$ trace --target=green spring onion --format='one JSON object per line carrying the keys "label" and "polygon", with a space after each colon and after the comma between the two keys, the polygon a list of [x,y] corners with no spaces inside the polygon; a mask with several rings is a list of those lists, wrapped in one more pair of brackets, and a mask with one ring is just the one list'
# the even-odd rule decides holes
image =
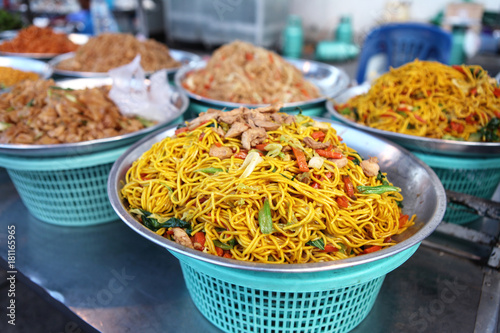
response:
{"label": "green spring onion", "polygon": [[262,233],[265,234],[270,234],[273,232],[273,228],[271,211],[269,201],[267,198],[264,202],[263,207],[259,210],[258,219],[260,228]]}
{"label": "green spring onion", "polygon": [[219,172],[223,172],[224,170],[220,168],[210,167],[209,168],[205,168],[196,170],[193,172],[201,172],[205,173],[214,174]]}
{"label": "green spring onion", "polygon": [[357,186],[357,189],[359,193],[366,194],[382,194],[388,192],[399,192],[402,190],[398,187],[387,185],[380,185],[378,186]]}

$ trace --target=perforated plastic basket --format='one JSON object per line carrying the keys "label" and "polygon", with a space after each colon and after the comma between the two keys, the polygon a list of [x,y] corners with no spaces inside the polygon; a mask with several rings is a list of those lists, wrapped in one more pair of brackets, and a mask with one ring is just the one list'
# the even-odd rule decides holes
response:
{"label": "perforated plastic basket", "polygon": [[[440,179],[445,189],[468,194],[490,200],[500,182],[500,157],[485,158],[477,157],[470,158],[433,155],[421,153],[415,153],[415,155],[432,168]],[[446,212],[443,220],[451,223],[462,224],[468,223],[478,219],[478,215],[462,206],[452,203],[448,203]]]}
{"label": "perforated plastic basket", "polygon": [[0,166],[5,167],[23,202],[32,215],[41,220],[49,223],[68,226],[83,226],[108,222],[118,218],[109,201],[106,189],[109,172],[114,162],[128,147],[122,147],[90,154],[60,157],[45,157],[41,158],[0,155]]}
{"label": "perforated plastic basket", "polygon": [[378,294],[386,274],[403,264],[418,248],[419,244],[389,257],[372,262],[344,268],[319,272],[289,273],[279,273],[245,270],[225,267],[201,261],[173,251],[169,251],[179,259],[188,291],[193,301],[201,313],[216,326],[226,332],[348,332],[358,325],[369,313]]}

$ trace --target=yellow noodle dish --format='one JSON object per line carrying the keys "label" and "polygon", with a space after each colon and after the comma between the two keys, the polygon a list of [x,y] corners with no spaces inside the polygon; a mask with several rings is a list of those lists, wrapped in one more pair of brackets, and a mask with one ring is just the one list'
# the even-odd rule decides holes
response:
{"label": "yellow noodle dish", "polygon": [[436,62],[417,60],[387,72],[378,78],[367,93],[353,97],[346,103],[335,106],[338,113],[354,121],[373,128],[404,134],[438,139],[479,142],[500,142],[500,88],[496,80],[490,77],[480,66],[466,65],[449,66]]}
{"label": "yellow noodle dish", "polygon": [[354,150],[348,147],[330,124],[300,115],[294,116],[279,112],[280,105],[254,109],[240,108],[227,112],[211,109],[176,130],[175,135],[155,144],[131,165],[121,192],[130,212],[145,226],[160,235],[185,246],[215,255],[250,262],[294,264],[330,261],[373,252],[396,244],[392,237],[403,232],[414,223],[416,217],[403,214],[401,206],[403,199],[400,189],[389,182],[390,176],[380,170],[376,155],[364,159]]}

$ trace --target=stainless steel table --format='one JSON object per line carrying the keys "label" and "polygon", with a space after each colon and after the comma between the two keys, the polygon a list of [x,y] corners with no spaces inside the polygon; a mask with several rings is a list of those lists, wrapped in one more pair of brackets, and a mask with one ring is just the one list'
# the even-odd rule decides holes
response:
{"label": "stainless steel table", "polygon": [[[145,240],[119,221],[91,227],[76,228],[55,226],[42,222],[31,216],[19,198],[5,170],[0,169],[0,265],[8,271],[15,270],[17,277],[41,293],[48,295],[51,301],[74,319],[75,324],[87,331],[114,332],[221,332],[200,314],[192,302],[184,284],[180,267],[176,259],[165,250]],[[498,325],[500,282],[498,269],[488,267],[486,263],[499,231],[498,223],[486,220],[476,223],[473,239],[467,232],[452,237],[446,228],[433,234],[408,262],[388,275],[371,313],[353,332],[496,332]],[[9,225],[14,225],[16,244],[14,269],[8,266],[7,236]]]}

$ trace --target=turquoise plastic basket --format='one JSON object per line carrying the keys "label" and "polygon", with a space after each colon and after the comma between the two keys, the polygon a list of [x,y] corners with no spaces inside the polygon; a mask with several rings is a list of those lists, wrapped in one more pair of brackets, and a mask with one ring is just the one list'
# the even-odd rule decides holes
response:
{"label": "turquoise plastic basket", "polygon": [[0,166],[5,167],[23,202],[32,215],[45,222],[67,226],[85,226],[108,222],[118,218],[111,205],[107,196],[107,181],[109,173],[114,162],[128,147],[121,147],[110,150],[83,155],[56,157],[44,157],[40,158],[0,155]]}
{"label": "turquoise plastic basket", "polygon": [[296,273],[277,273],[245,270],[225,267],[197,260],[176,252],[170,251],[180,262],[187,288],[193,301],[201,313],[216,326],[226,332],[348,332],[358,325],[369,313],[377,297],[386,274],[403,264],[418,249],[419,243],[408,249],[389,257],[372,262],[340,269],[320,272]]}
{"label": "turquoise plastic basket", "polygon": [[[500,182],[500,157],[486,158],[477,157],[469,158],[438,155],[432,155],[414,152],[414,154],[433,169],[441,181],[445,189],[468,194],[490,200]],[[443,219],[448,222],[458,224],[462,224],[469,223],[479,218],[477,214],[458,204],[448,203],[447,210]]]}

